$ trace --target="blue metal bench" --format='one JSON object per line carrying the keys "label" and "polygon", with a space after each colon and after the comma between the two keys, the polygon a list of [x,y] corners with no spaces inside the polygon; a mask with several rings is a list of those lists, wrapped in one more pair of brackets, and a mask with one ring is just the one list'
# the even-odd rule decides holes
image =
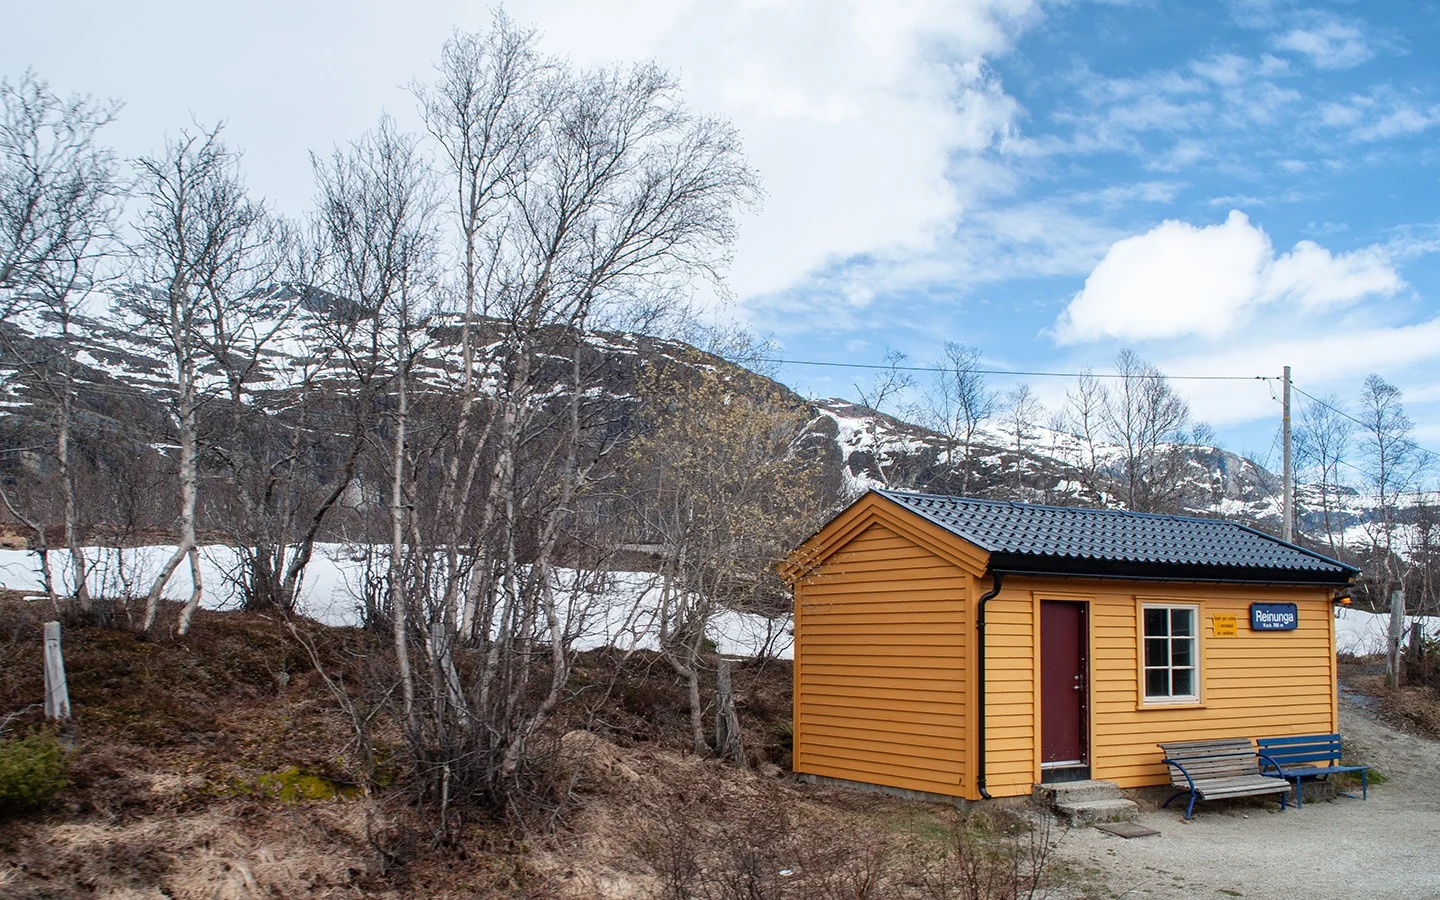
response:
{"label": "blue metal bench", "polygon": [[1185,818],[1192,819],[1195,800],[1278,794],[1282,809],[1286,809],[1286,797],[1290,789],[1289,782],[1278,777],[1264,775],[1260,767],[1264,759],[1257,754],[1254,743],[1248,738],[1228,738],[1185,742],[1167,742],[1158,745],[1165,754],[1164,763],[1171,767],[1172,783],[1178,790],[1161,805],[1164,809],[1175,799],[1189,793],[1189,802]]}
{"label": "blue metal bench", "polygon": [[1359,772],[1362,783],[1362,797],[1368,799],[1368,765],[1341,765],[1342,742],[1340,734],[1329,734],[1268,738],[1260,738],[1257,742],[1262,758],[1262,771],[1294,782],[1298,808],[1303,806],[1302,779],[1340,773]]}

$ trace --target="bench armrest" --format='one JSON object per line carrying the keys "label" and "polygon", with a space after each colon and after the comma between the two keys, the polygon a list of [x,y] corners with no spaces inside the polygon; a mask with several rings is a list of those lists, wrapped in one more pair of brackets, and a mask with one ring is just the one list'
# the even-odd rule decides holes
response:
{"label": "bench armrest", "polygon": [[1265,770],[1266,765],[1273,768],[1277,774],[1277,777],[1284,778],[1292,777],[1286,774],[1280,763],[1264,753],[1258,753],[1257,756],[1262,763],[1261,768],[1261,774],[1269,775]]}
{"label": "bench armrest", "polygon": [[1162,762],[1179,770],[1182,775],[1184,775],[1192,793],[1196,792],[1193,779],[1189,773],[1181,763],[1167,757]]}

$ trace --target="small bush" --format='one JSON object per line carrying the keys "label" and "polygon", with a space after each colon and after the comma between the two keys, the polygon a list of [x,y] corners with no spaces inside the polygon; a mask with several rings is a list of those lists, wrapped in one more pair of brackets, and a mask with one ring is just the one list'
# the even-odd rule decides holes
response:
{"label": "small bush", "polygon": [[68,763],[64,749],[53,731],[37,731],[23,737],[0,740],[0,813],[37,807],[47,805],[67,784]]}

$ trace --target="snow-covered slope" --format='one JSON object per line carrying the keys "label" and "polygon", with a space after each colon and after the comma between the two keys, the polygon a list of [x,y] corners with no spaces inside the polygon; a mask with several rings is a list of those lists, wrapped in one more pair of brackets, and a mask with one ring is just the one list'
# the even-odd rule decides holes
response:
{"label": "snow-covered slope", "polygon": [[[1039,425],[1025,426],[1019,438],[990,422],[980,427],[973,437],[968,468],[961,447],[940,433],[885,415],[843,399],[816,401],[817,429],[835,440],[843,466],[841,479],[846,495],[857,496],[869,487],[886,486],[949,493],[964,493],[1063,505],[1124,506],[1123,499],[1091,486],[1098,480],[1085,475],[1091,469],[1103,470],[1117,466],[1124,456],[1120,447],[1098,441],[1092,448],[1075,435]],[[1279,479],[1252,461],[1219,448],[1196,445],[1175,446],[1180,459],[1180,511],[1260,523],[1278,523],[1280,516]]]}
{"label": "snow-covered slope", "polygon": [[[577,577],[574,572],[562,568],[556,572],[557,594],[583,596],[583,603],[568,609],[577,637],[573,645],[579,650],[610,646],[625,650],[658,648],[659,583],[651,572],[605,572],[604,591],[567,592],[567,581]],[[300,612],[329,625],[359,625],[360,591],[364,577],[363,559],[354,545],[320,544],[307,572],[300,598]],[[791,658],[792,641],[790,616],[772,617],[723,609],[712,619],[708,633],[721,653],[733,656]],[[99,596],[141,596],[174,547],[169,545],[125,549],[86,547],[87,557],[94,566],[88,585]],[[240,600],[233,575],[241,562],[233,547],[207,546],[200,551],[206,609],[238,609]],[[37,592],[42,589],[34,553],[0,549],[0,585],[18,591]],[[167,588],[167,598],[182,602],[191,592],[188,577],[176,577]],[[53,574],[64,585],[73,581],[66,554],[52,555]],[[37,597],[31,602],[48,603]]]}

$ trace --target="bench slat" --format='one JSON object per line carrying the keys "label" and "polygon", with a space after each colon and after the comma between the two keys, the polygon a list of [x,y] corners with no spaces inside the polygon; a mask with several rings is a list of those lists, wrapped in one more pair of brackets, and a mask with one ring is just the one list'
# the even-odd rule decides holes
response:
{"label": "bench slat", "polygon": [[1285,746],[1295,744],[1326,743],[1333,743],[1337,745],[1341,743],[1341,735],[1336,734],[1316,735],[1264,738],[1257,739],[1257,743],[1261,746]]}
{"label": "bench slat", "polygon": [[1338,750],[1330,751],[1298,752],[1282,752],[1268,751],[1262,747],[1259,753],[1282,765],[1305,763],[1320,761],[1338,760],[1341,755]]}
{"label": "bench slat", "polygon": [[1228,749],[1238,751],[1249,751],[1253,752],[1254,746],[1249,738],[1231,738],[1229,739],[1212,739],[1197,741],[1175,742],[1157,744],[1168,753],[1190,751],[1200,753],[1216,751]]}
{"label": "bench slat", "polygon": [[1257,795],[1273,793],[1288,793],[1291,788],[1289,782],[1279,778],[1257,778],[1259,779],[1220,786],[1214,786],[1197,784],[1197,792],[1204,799]]}

